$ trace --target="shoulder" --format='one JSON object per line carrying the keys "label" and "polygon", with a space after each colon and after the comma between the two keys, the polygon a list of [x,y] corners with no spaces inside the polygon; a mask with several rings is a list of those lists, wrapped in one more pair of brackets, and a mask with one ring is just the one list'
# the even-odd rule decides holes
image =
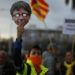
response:
{"label": "shoulder", "polygon": [[48,70],[48,68],[43,65],[41,65],[41,69],[47,72]]}

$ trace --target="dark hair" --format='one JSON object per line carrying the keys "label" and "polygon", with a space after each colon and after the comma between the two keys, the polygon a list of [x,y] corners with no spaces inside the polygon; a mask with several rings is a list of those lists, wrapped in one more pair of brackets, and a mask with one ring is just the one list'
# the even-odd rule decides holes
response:
{"label": "dark hair", "polygon": [[64,54],[64,58],[68,52],[69,53],[70,53],[74,56],[72,51],[71,50],[67,50]]}
{"label": "dark hair", "polygon": [[34,47],[33,45],[29,51],[28,49],[28,55],[30,55],[30,53],[32,50],[33,49],[39,50],[41,53],[42,56],[42,51],[39,45],[34,45]]}
{"label": "dark hair", "polygon": [[11,16],[12,16],[15,9],[17,10],[22,7],[24,8],[24,10],[28,11],[29,15],[31,15],[31,9],[28,3],[27,3],[23,1],[18,1],[16,2],[11,6],[10,11]]}
{"label": "dark hair", "polygon": [[35,45],[31,48],[35,48],[40,50],[40,49],[39,45]]}

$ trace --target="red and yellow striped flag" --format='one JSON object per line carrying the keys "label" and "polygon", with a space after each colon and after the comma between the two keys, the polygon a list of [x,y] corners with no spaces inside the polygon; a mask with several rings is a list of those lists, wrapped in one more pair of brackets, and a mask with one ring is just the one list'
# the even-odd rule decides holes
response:
{"label": "red and yellow striped flag", "polygon": [[46,4],[45,0],[30,0],[31,2],[30,3],[32,11],[41,21],[44,21],[45,18],[47,13],[48,13],[48,7],[49,7],[47,3]]}

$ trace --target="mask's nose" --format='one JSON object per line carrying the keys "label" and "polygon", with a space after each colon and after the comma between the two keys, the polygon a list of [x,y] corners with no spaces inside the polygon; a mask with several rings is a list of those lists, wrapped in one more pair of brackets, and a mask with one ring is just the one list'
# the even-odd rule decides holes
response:
{"label": "mask's nose", "polygon": [[20,14],[19,19],[22,20],[23,18],[22,14],[21,16]]}

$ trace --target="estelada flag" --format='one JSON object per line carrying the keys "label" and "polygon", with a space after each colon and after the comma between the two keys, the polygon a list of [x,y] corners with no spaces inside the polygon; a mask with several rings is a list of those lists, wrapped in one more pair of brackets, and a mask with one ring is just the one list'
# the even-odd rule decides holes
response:
{"label": "estelada flag", "polygon": [[48,13],[48,9],[49,7],[47,3],[46,4],[45,0],[30,0],[30,3],[32,11],[41,21],[44,21],[45,18],[47,13]]}

